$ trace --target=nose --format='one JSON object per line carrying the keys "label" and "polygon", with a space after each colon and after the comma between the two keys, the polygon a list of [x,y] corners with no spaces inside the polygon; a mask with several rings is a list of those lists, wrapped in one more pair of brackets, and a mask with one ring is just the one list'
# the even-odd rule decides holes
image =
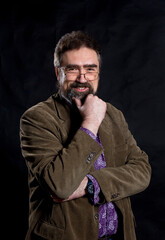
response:
{"label": "nose", "polygon": [[80,72],[77,78],[77,81],[83,83],[88,81],[85,79],[85,73],[82,73]]}

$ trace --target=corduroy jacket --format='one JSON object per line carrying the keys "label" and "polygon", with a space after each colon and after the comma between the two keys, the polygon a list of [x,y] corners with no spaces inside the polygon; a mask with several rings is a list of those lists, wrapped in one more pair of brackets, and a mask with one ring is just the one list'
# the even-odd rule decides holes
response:
{"label": "corduroy jacket", "polygon": [[[103,148],[85,132],[79,129],[81,124],[81,119],[78,112],[72,110],[70,106],[61,98],[59,94],[55,94],[45,101],[41,102],[27,110],[21,117],[20,126],[20,134],[22,154],[25,159],[28,169],[29,199],[29,228],[26,236],[26,240],[35,240],[39,239],[56,240],[98,240],[99,220],[98,210],[100,205],[94,205],[89,201],[87,196],[62,203],[57,203],[53,202],[51,195],[66,199],[75,191],[84,177],[88,174],[93,175],[99,184],[104,198],[103,203],[113,201],[117,211],[119,220],[119,226],[118,231],[114,239],[136,240],[134,218],[129,197],[142,191],[149,185],[151,174],[151,168],[146,153],[139,148],[129,129],[122,113],[108,102],[107,105],[107,111],[99,129],[99,134]],[[93,164],[104,150],[107,167],[96,171]]]}

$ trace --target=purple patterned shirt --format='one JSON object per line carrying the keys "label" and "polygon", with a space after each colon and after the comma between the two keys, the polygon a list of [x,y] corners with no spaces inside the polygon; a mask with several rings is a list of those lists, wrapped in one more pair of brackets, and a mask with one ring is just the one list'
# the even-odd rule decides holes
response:
{"label": "purple patterned shirt", "polygon": [[[118,219],[114,204],[111,202],[110,202],[100,205],[99,210],[99,238],[103,237],[110,235],[110,236],[116,233],[117,231],[118,223]],[[95,206],[99,201],[100,186],[99,185],[97,181],[92,175],[88,174],[87,177],[93,182],[94,188],[94,195],[93,202]],[[102,168],[106,168],[106,163],[104,153],[102,153],[99,157],[94,164],[96,170],[98,170]],[[85,132],[89,135],[102,147],[101,141],[99,135],[97,135],[97,137],[89,130],[85,128],[81,127],[80,129]]]}

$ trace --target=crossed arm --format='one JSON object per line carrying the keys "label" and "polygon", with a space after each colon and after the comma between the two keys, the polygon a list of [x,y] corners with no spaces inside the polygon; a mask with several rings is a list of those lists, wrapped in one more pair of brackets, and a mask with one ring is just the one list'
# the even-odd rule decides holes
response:
{"label": "crossed arm", "polygon": [[78,198],[80,198],[87,194],[86,187],[88,182],[88,178],[85,176],[84,178],[77,189],[73,192],[74,193],[70,195],[68,199],[62,199],[57,197],[53,195],[51,195],[52,198],[54,202],[59,203],[68,201]]}
{"label": "crossed arm", "polygon": [[[86,99],[86,100],[83,106],[81,102],[79,99],[74,98],[74,100],[81,115],[83,120],[81,126],[88,129],[94,133],[96,135],[98,131],[98,129],[101,123],[104,118],[106,111],[106,103],[97,97],[90,94]],[[54,202],[63,202],[78,198],[82,197],[87,194],[86,188],[87,186],[88,181],[88,177],[85,176],[84,178],[77,189],[70,195],[68,199],[61,199],[57,197],[52,195],[51,197],[52,197]]]}

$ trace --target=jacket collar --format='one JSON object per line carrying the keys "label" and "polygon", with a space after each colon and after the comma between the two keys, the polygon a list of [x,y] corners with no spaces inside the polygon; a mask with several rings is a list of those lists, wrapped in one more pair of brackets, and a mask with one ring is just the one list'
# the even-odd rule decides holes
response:
{"label": "jacket collar", "polygon": [[70,116],[70,109],[71,109],[69,105],[66,101],[61,95],[60,92],[57,92],[57,93],[53,95],[54,103],[55,101],[55,106],[57,113],[58,117],[63,121],[66,121]]}

